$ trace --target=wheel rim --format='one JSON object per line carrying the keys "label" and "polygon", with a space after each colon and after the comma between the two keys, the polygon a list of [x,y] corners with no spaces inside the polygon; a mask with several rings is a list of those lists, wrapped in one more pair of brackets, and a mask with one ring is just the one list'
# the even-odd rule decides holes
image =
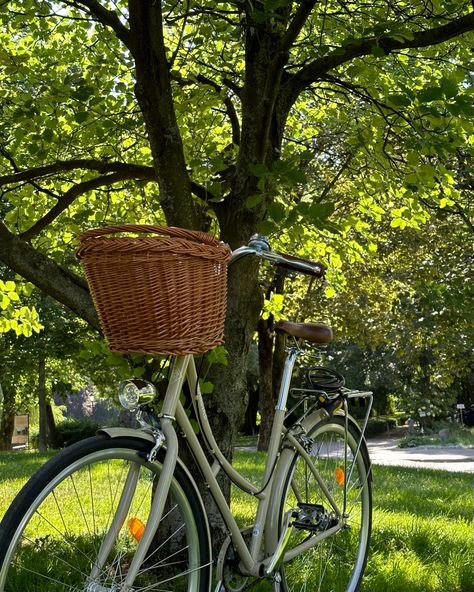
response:
{"label": "wheel rim", "polygon": [[[316,427],[311,436],[315,440],[310,454],[317,469],[339,508],[343,508],[344,490],[343,481],[347,482],[346,522],[347,526],[310,549],[284,564],[280,572],[281,582],[276,586],[289,592],[307,590],[314,592],[330,591],[335,592],[355,592],[358,588],[365,566],[370,533],[371,511],[370,485],[364,460],[359,451],[357,460],[354,464],[354,455],[357,450],[357,442],[349,432],[348,437],[347,463],[344,463],[344,426],[336,423]],[[312,534],[309,530],[295,530],[291,537],[287,552],[311,537],[320,534],[337,522],[333,509],[321,490],[302,457],[298,457],[294,463],[288,479],[281,515],[290,509],[297,507],[298,501],[322,505],[327,515],[318,510],[320,517],[312,522],[320,520],[319,531]]]}
{"label": "wheel rim", "polygon": [[[94,452],[77,460],[54,477],[35,499],[13,535],[0,576],[0,590],[10,591],[87,592],[119,592],[139,538],[141,527],[146,523],[156,477],[160,474],[161,465],[147,463],[138,456],[136,451],[125,448],[108,449]],[[190,504],[180,484],[173,478],[169,499],[166,505],[156,544],[150,549],[134,583],[134,592],[166,590],[198,590],[200,575],[199,535]],[[96,557],[117,509],[122,493],[121,486],[131,469],[139,474],[130,506],[124,515],[115,543],[101,566],[97,565]],[[96,575],[91,581],[95,566]]]}

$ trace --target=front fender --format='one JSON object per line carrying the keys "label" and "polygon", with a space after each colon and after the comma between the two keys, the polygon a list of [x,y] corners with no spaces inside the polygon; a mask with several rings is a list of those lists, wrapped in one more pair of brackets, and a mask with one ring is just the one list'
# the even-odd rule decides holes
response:
{"label": "front fender", "polygon": [[[106,427],[98,430],[97,434],[105,434],[110,438],[127,437],[143,439],[154,445],[155,443],[155,438],[151,432],[129,428],[113,427]],[[204,512],[206,514],[200,493],[195,481],[192,475],[180,458],[178,456],[177,462],[183,470],[195,489]]]}
{"label": "front fender", "polygon": [[105,427],[98,430],[97,433],[98,435],[103,434],[107,435],[109,438],[126,437],[136,438],[145,440],[153,444],[155,443],[155,439],[152,433],[146,431],[129,428],[115,427]]}
{"label": "front fender", "polygon": [[[128,428],[114,427],[106,427],[98,430],[97,434],[103,434],[112,439],[122,437],[138,438],[146,441],[153,445],[155,444],[155,439],[152,433],[147,431]],[[202,513],[206,517],[205,521],[206,527],[206,535],[209,542],[209,546],[212,562],[212,548],[209,524],[207,517],[207,513],[200,492],[192,475],[179,457],[178,456],[177,462],[186,475],[195,492],[197,498],[201,508]]]}

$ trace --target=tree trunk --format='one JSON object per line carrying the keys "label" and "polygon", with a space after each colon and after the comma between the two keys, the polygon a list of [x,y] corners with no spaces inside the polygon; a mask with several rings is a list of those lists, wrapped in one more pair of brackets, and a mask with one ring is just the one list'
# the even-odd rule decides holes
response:
{"label": "tree trunk", "polygon": [[[266,320],[260,319],[258,328],[259,344],[259,375],[260,379],[259,398],[259,408],[261,419],[258,446],[258,451],[267,451],[271,433],[275,404],[277,400],[281,382],[285,353],[285,339],[283,335],[277,334],[273,337],[273,314]],[[273,293],[284,294],[284,284],[287,273],[283,268],[278,268],[272,283],[267,292],[267,299]]]}
{"label": "tree trunk", "polygon": [[53,413],[51,403],[48,401],[46,404],[46,412],[47,434],[47,444],[48,448],[54,449],[58,447],[57,438],[57,431],[56,427]]}
{"label": "tree trunk", "polygon": [[2,410],[0,420],[0,450],[10,450],[14,428],[14,421],[16,408],[15,407],[15,395],[13,390],[8,386],[2,385],[0,388],[0,392],[3,396]]}
{"label": "tree trunk", "polygon": [[260,426],[258,442],[258,451],[267,451],[273,422],[275,403],[273,388],[273,337],[270,325],[270,319],[260,319],[258,326],[259,352],[259,365],[260,369],[259,380],[259,396]]}
{"label": "tree trunk", "polygon": [[38,395],[39,417],[39,429],[38,448],[41,453],[47,450],[47,423],[46,380],[46,358],[41,354],[38,364]]}

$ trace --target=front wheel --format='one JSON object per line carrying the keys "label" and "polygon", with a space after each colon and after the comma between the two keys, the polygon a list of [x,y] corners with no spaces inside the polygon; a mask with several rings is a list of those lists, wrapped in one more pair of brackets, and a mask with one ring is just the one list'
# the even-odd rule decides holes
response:
{"label": "front wheel", "polygon": [[[366,564],[370,538],[372,505],[370,466],[367,449],[363,440],[359,448],[360,431],[349,422],[346,442],[345,419],[337,416],[325,421],[317,423],[307,432],[310,439],[306,443],[312,462],[341,514],[340,517],[322,490],[304,458],[297,453],[288,451],[282,458],[284,465],[282,484],[280,488],[280,528],[285,514],[293,508],[297,514],[296,523],[291,536],[280,571],[274,577],[274,589],[289,592],[304,590],[315,592],[356,592],[359,588]],[[319,536],[320,542],[312,544]],[[298,548],[302,551],[295,555]]]}
{"label": "front wheel", "polygon": [[[144,440],[128,437],[110,439],[105,436],[96,436],[73,445],[48,462],[26,484],[0,523],[0,592],[117,592],[121,590],[132,558],[147,520],[157,481],[161,471],[164,451],[160,450],[154,463],[147,462],[146,456],[152,445]],[[154,540],[134,582],[133,590],[159,591],[170,590],[208,592],[210,579],[210,552],[205,515],[194,487],[183,469],[177,465],[163,515]]]}

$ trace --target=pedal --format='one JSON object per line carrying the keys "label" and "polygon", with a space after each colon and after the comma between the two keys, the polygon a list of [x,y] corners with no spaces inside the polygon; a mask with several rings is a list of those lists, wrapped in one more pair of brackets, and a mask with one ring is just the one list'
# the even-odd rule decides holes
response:
{"label": "pedal", "polygon": [[338,520],[330,515],[324,507],[324,506],[320,504],[298,503],[299,512],[297,518],[293,524],[293,528],[315,532],[319,532],[324,531],[338,524]]}

